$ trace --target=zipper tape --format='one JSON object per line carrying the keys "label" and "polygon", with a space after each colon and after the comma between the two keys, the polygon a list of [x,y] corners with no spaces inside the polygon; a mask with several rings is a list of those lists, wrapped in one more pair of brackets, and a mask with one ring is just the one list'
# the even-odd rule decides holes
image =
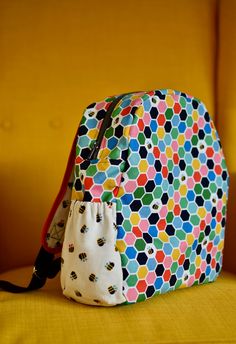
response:
{"label": "zipper tape", "polygon": [[96,141],[94,141],[91,151],[88,157],[89,161],[90,160],[96,159],[104,136],[106,130],[110,121],[111,116],[116,106],[120,101],[121,99],[130,94],[139,93],[143,91],[137,91],[135,92],[131,92],[122,94],[115,99],[110,105],[105,116],[103,120],[102,125],[99,131]]}

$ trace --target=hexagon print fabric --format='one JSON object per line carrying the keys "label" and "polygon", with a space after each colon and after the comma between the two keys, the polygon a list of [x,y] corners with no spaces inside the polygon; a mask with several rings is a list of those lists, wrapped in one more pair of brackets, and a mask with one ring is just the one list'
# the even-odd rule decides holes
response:
{"label": "hexagon print fabric", "polygon": [[128,94],[122,98],[113,111],[108,125],[105,131],[96,160],[87,160],[91,148],[96,140],[107,110],[115,97],[110,97],[101,102],[91,104],[85,111],[81,122],[76,149],[76,157],[75,180],[72,192],[72,199],[94,203],[105,202],[116,203],[116,246],[121,259],[123,296],[128,303],[138,302],[159,294],[180,288],[214,281],[221,271],[228,189],[228,173],[218,134],[204,104],[196,98],[177,91],[169,90],[152,91]]}
{"label": "hexagon print fabric", "polygon": [[89,202],[107,202],[112,200],[117,195],[121,181],[123,172],[125,167],[125,162],[121,159],[107,159],[84,160],[77,164],[76,165],[76,177],[75,182],[76,198],[82,200]]}
{"label": "hexagon print fabric", "polygon": [[124,294],[128,302],[132,303],[144,300],[155,295],[177,289],[207,282],[214,281],[218,275],[222,266],[222,253],[224,242],[224,236],[227,194],[228,190],[228,174],[220,142],[214,125],[203,103],[194,98],[178,92],[167,90],[163,91],[152,92],[143,96],[141,105],[137,109],[134,116],[133,124],[129,132],[130,136],[128,158],[128,169],[123,174],[124,180],[121,184],[117,198],[117,221],[118,229],[117,246],[121,254],[124,280]]}

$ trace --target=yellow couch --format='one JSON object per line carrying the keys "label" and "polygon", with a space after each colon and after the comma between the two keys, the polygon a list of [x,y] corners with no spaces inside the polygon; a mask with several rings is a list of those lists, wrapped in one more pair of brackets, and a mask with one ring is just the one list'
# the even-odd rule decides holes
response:
{"label": "yellow couch", "polygon": [[95,100],[99,100],[110,94],[160,88],[172,88],[187,92],[203,100],[214,118],[223,146],[231,178],[227,222],[223,270],[216,282],[166,294],[132,306],[119,306],[112,308],[98,308],[70,302],[62,296],[58,278],[48,282],[44,289],[27,294],[15,295],[0,291],[0,343],[94,343],[236,343],[236,238],[235,234],[236,148],[235,137],[236,115],[236,0],[167,0],[123,0],[112,2],[107,0],[95,1],[62,0],[58,1],[2,0],[0,7],[1,42],[0,115],[1,190],[0,243],[0,277],[26,286],[31,275],[32,265],[40,244],[40,229],[59,188],[72,141],[84,107]]}

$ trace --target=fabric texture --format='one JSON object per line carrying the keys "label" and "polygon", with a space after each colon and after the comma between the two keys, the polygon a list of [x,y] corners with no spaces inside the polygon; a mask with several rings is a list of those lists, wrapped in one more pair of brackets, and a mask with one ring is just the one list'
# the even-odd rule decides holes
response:
{"label": "fabric texture", "polygon": [[[60,251],[60,248],[63,242],[65,229],[70,207],[71,201],[72,188],[74,179],[74,171],[73,167],[69,178],[70,179],[66,180],[65,186],[63,182],[56,200],[55,200],[50,212],[44,224],[41,237],[43,237],[42,241],[46,243],[49,250],[51,247],[56,248]],[[70,156],[68,160],[72,159]],[[45,228],[47,229],[45,235]],[[66,179],[67,176],[63,177]],[[69,160],[68,163],[69,166]]]}
{"label": "fabric texture", "polygon": [[[6,344],[22,343],[27,344],[48,344],[56,342],[60,344],[68,343],[75,344],[80,343],[89,344],[93,343],[100,344],[106,344],[110,343],[121,344],[133,343],[140,344],[149,343],[174,344],[181,343],[190,344],[205,343],[216,344],[229,344],[236,343],[236,276],[223,271],[216,282],[200,286],[180,290],[157,296],[147,301],[133,305],[123,305],[112,308],[91,306],[70,302],[62,295],[59,278],[49,281],[44,289],[27,294],[13,295],[6,293],[0,293],[0,342]],[[24,268],[2,274],[0,278],[4,278],[20,284],[26,284],[31,274],[31,268]]]}
{"label": "fabric texture", "polygon": [[66,228],[62,254],[62,260],[61,283],[64,295],[71,299],[85,304],[110,306],[122,303],[126,301],[122,291],[123,278],[120,255],[116,247],[116,238],[117,234],[116,219],[116,203],[106,202],[102,203],[96,202],[95,203],[78,201],[72,201]]}

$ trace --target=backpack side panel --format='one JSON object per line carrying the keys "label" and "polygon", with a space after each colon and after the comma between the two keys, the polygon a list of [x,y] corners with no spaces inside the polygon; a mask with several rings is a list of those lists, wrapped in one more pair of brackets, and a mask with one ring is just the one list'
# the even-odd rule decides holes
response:
{"label": "backpack side panel", "polygon": [[[76,134],[74,139],[62,183],[59,191],[42,229],[41,242],[43,246],[47,251],[55,254],[61,252],[64,236],[70,205],[72,199],[80,199],[80,196],[75,192],[74,181],[76,172],[75,169],[76,158],[79,161],[81,157],[85,156],[88,152],[88,148],[94,138],[96,138],[99,128],[108,108],[114,97],[108,97],[103,101],[91,104],[85,109]],[[82,144],[82,152],[78,151],[78,143],[81,139],[80,136],[83,136],[84,140]],[[87,120],[89,130],[89,134],[87,135],[88,128],[85,133],[83,123]]]}
{"label": "backpack side panel", "polygon": [[72,194],[72,198],[68,220],[66,226],[62,252],[61,283],[64,295],[69,298],[82,303],[101,306],[110,306],[126,302],[126,300],[123,294],[123,278],[120,254],[116,246],[117,231],[116,220],[116,196],[119,190],[119,186],[121,182],[121,177],[126,165],[121,155],[111,159],[108,151],[102,142],[100,151],[97,159],[86,159],[89,155],[89,151],[97,138],[99,130],[102,124],[102,119],[99,114],[95,115],[93,109],[89,108],[85,113],[79,129],[75,167],[75,179]]}

